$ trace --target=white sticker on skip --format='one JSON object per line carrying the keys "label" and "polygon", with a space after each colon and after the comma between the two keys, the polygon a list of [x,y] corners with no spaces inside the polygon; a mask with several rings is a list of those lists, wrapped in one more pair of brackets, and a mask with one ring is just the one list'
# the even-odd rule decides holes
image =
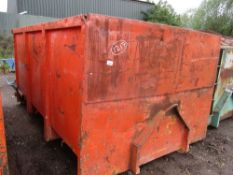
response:
{"label": "white sticker on skip", "polygon": [[113,66],[114,63],[113,60],[107,60],[106,64],[109,66]]}

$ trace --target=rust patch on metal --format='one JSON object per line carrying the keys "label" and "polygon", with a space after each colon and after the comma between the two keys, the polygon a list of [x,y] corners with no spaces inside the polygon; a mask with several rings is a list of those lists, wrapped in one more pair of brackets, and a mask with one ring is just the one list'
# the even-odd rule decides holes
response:
{"label": "rust patch on metal", "polygon": [[56,72],[56,78],[59,79],[61,78],[61,73],[60,72]]}
{"label": "rust patch on metal", "polygon": [[231,69],[225,69],[220,73],[222,74],[220,74],[222,79],[224,80],[225,79],[231,78],[233,75],[233,68]]}
{"label": "rust patch on metal", "polygon": [[76,44],[72,44],[68,45],[70,44],[66,44],[63,46],[69,49],[74,52],[76,51],[76,46],[77,48]]}
{"label": "rust patch on metal", "polygon": [[167,97],[167,99],[163,101],[164,102],[158,104],[154,104],[151,106],[149,112],[150,110],[148,117],[149,115],[148,120],[149,121],[153,120],[153,119],[161,110],[166,108],[175,103],[172,103]]}

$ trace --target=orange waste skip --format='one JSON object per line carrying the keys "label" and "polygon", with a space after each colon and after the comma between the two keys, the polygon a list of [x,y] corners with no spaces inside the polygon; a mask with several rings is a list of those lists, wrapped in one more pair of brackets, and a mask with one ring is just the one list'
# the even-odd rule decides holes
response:
{"label": "orange waste skip", "polygon": [[2,108],[2,104],[1,93],[0,95],[0,175],[8,175],[8,165],[7,156],[6,139],[5,133],[4,120]]}
{"label": "orange waste skip", "polygon": [[78,175],[111,175],[130,170],[135,174],[140,172],[140,166],[159,157],[178,150],[185,152],[189,150],[189,144],[205,138],[213,94],[213,89],[217,70],[220,47],[220,38],[215,35],[164,25],[148,23],[141,21],[110,17],[92,14],[88,14],[49,23],[13,30],[15,47],[17,86],[20,93],[24,95],[27,102],[27,111],[32,112],[34,108],[43,115],[45,128],[44,134],[47,141],[60,137],[66,142],[78,157]]}

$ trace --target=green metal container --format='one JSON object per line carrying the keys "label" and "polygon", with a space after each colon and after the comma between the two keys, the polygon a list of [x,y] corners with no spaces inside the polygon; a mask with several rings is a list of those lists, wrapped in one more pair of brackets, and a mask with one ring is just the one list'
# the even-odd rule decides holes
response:
{"label": "green metal container", "polygon": [[215,90],[211,114],[209,120],[209,125],[217,128],[218,127],[221,120],[228,118],[232,116],[233,116],[233,100],[232,96],[233,90],[233,47],[225,46],[223,46],[220,55],[220,61],[218,69],[218,75],[217,77]]}

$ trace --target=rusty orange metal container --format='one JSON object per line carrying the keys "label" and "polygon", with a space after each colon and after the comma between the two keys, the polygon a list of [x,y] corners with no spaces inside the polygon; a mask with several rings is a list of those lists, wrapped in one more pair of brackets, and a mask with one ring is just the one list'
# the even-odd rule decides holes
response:
{"label": "rusty orange metal container", "polygon": [[7,153],[6,138],[5,133],[4,120],[2,108],[2,104],[1,93],[0,95],[0,175],[7,175],[9,174],[8,169]]}
{"label": "rusty orange metal container", "polygon": [[203,139],[206,135],[208,120],[212,101],[214,84],[216,79],[220,48],[220,37],[210,34],[163,25],[155,24],[132,20],[90,14],[69,18],[55,22],[17,29],[13,30],[15,47],[17,84],[20,92],[26,97],[28,111],[31,112],[35,108],[44,116],[45,126],[45,140],[51,140],[59,136],[70,146],[78,158],[78,175],[111,175],[130,170],[134,173],[139,173],[141,165],[167,154],[179,150],[188,151],[190,143]]}

